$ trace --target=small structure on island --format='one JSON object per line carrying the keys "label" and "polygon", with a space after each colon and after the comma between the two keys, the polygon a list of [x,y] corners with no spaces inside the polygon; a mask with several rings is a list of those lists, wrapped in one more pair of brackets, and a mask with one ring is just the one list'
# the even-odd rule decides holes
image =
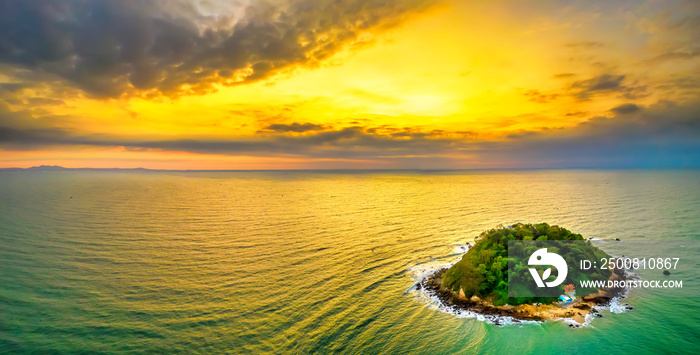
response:
{"label": "small structure on island", "polygon": [[566,295],[572,299],[576,298],[575,293],[575,288],[573,284],[569,284],[569,285],[564,286],[564,291]]}
{"label": "small structure on island", "polygon": [[573,284],[569,284],[564,287],[565,294],[559,296],[559,302],[563,305],[570,304],[575,298],[575,289]]}

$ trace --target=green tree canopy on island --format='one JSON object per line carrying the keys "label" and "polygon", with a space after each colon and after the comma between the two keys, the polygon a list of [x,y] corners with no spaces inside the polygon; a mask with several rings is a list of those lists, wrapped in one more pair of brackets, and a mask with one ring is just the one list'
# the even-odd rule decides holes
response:
{"label": "green tree canopy on island", "polygon": [[[513,257],[509,258],[508,249],[508,241],[539,241],[532,243],[527,243],[525,248],[518,242],[518,247],[524,250],[510,251],[514,255],[529,255],[537,249],[536,244],[540,241],[582,241],[568,245],[568,250],[559,251],[570,266],[577,262],[570,255],[581,255],[588,259],[598,259],[610,256],[592,245],[580,235],[558,226],[551,226],[546,223],[534,224],[525,224],[519,223],[507,228],[491,229],[481,234],[477,239],[475,244],[462,258],[446,272],[443,278],[443,286],[455,292],[462,290],[467,298],[477,296],[482,299],[487,299],[497,306],[507,304],[514,305],[539,302],[548,303],[557,299],[552,297],[508,297],[509,261],[513,269],[510,277],[531,277],[520,259],[520,264],[515,264]],[[572,266],[569,270],[568,280],[597,279],[608,279],[611,274],[610,270],[596,269],[584,272]],[[582,289],[578,288],[576,293],[581,296],[593,293],[596,289]]]}

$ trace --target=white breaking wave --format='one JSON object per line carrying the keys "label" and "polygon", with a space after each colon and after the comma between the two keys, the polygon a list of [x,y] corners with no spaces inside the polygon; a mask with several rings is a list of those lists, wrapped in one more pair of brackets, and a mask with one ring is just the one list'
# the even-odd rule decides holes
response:
{"label": "white breaking wave", "polygon": [[454,253],[459,254],[464,254],[468,251],[471,246],[471,244],[469,243],[461,245],[463,244],[456,245],[454,249]]}
{"label": "white breaking wave", "polygon": [[501,326],[510,325],[533,324],[539,324],[542,322],[535,321],[519,320],[509,316],[489,315],[485,315],[470,311],[456,308],[448,306],[442,303],[437,296],[431,294],[424,289],[416,290],[415,291],[417,298],[428,305],[429,308],[452,315],[458,318],[469,318],[484,322]]}
{"label": "white breaking wave", "polygon": [[469,251],[471,244],[468,243],[463,245],[457,245],[455,248],[455,253],[460,254],[460,256],[451,261],[447,262],[434,262],[415,265],[407,270],[415,282],[413,286],[406,291],[406,293],[411,293],[421,302],[427,304],[428,308],[449,314],[459,318],[470,318],[499,326],[519,324],[537,324],[542,323],[537,321],[529,321],[496,315],[484,315],[471,311],[459,309],[445,305],[436,295],[432,294],[423,288],[418,289],[416,286],[429,276],[441,269],[450,267],[461,259],[461,255]]}

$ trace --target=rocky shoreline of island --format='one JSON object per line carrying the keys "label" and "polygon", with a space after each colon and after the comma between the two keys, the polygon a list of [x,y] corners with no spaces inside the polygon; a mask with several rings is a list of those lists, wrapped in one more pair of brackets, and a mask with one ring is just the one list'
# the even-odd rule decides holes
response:
{"label": "rocky shoreline of island", "polygon": [[[627,296],[629,289],[619,287],[602,289],[595,293],[584,297],[578,297],[570,304],[563,306],[556,302],[549,304],[530,304],[495,306],[487,299],[482,300],[475,296],[468,298],[444,287],[442,282],[444,274],[448,271],[448,268],[441,268],[419,282],[415,287],[420,291],[426,292],[440,303],[440,307],[452,313],[462,313],[466,312],[474,314],[476,318],[481,318],[500,326],[507,324],[564,320],[571,327],[581,327],[586,325],[596,318],[602,318],[601,310],[611,308],[612,304],[624,310],[630,310],[634,307],[619,301]],[[626,280],[639,279],[636,275],[626,270],[615,269],[610,280]]]}

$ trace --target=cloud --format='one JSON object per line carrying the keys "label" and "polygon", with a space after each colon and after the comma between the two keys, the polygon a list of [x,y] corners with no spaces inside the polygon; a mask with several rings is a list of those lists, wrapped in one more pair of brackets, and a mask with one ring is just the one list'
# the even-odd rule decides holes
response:
{"label": "cloud", "polygon": [[623,97],[629,99],[634,99],[648,96],[646,90],[646,86],[630,85],[623,84],[627,75],[619,75],[603,74],[592,78],[573,82],[570,87],[574,92],[574,96],[581,100],[588,100],[593,96],[603,94],[618,93]]}
{"label": "cloud", "polygon": [[283,133],[294,132],[299,133],[324,130],[326,126],[316,124],[308,123],[299,123],[295,122],[291,124],[272,124],[261,130],[258,132],[278,132]]}
{"label": "cloud", "polygon": [[8,127],[0,127],[0,146],[8,147],[19,150],[30,150],[45,146],[56,145],[73,145],[76,141],[71,139],[69,134],[61,129],[51,128],[41,128],[19,129]]}
{"label": "cloud", "polygon": [[233,85],[265,78],[284,69],[300,65],[315,65],[347,45],[357,41],[361,33],[395,26],[410,13],[423,10],[435,1],[429,0],[382,1],[378,0],[298,0],[256,1],[247,6],[238,3],[230,13],[214,16],[202,14],[202,9],[187,2],[146,0],[103,1],[95,0],[60,2],[38,0],[0,1],[0,62],[30,70],[37,81],[64,80],[92,95],[100,97],[116,97],[130,91],[156,91],[168,95],[205,93],[214,89],[214,84]]}
{"label": "cloud", "polygon": [[678,65],[682,61],[696,60],[700,53],[700,46],[698,46],[697,39],[700,34],[700,3],[690,1],[676,5],[675,14],[670,17],[668,12],[660,12],[649,18],[639,18],[636,24],[639,30],[653,35],[650,39],[649,52],[650,56],[642,63],[653,65],[659,65],[670,61],[669,65]]}
{"label": "cloud", "polygon": [[9,149],[28,150],[52,146],[83,146],[124,147],[132,149],[153,149],[167,151],[180,151],[205,154],[249,155],[264,156],[295,155],[318,158],[375,158],[379,156],[398,156],[434,154],[452,150],[464,144],[447,138],[431,138],[433,134],[414,134],[407,137],[370,133],[360,127],[349,127],[336,130],[317,132],[302,136],[278,135],[257,138],[217,139],[136,140],[132,139],[122,139],[97,135],[76,135],[60,129],[19,129],[7,127],[0,127],[0,147]]}
{"label": "cloud", "polygon": [[574,88],[578,88],[588,92],[603,91],[611,91],[618,90],[625,87],[622,84],[625,78],[625,75],[613,75],[605,74],[590,79],[573,82],[572,87]]}
{"label": "cloud", "polygon": [[524,95],[527,96],[529,101],[531,101],[539,103],[547,103],[556,99],[559,95],[557,94],[544,94],[540,92],[537,90],[530,90],[526,92],[525,91]]}
{"label": "cloud", "polygon": [[520,165],[524,167],[597,167],[614,168],[637,167],[696,167],[700,165],[700,104],[679,105],[657,104],[643,110],[628,105],[613,117],[595,117],[572,128],[531,132],[527,134],[515,135],[504,141],[484,143],[482,154],[486,154],[499,161],[508,161],[513,165]]}
{"label": "cloud", "polygon": [[[613,117],[594,117],[573,127],[513,132],[505,137],[484,139],[469,132],[452,132],[440,130],[423,131],[413,127],[349,127],[306,132],[302,136],[293,132],[226,139],[214,138],[148,140],[69,132],[58,128],[10,127],[12,120],[1,120],[7,112],[0,114],[0,149],[25,150],[61,147],[71,149],[86,147],[124,147],[131,150],[148,150],[270,157],[290,156],[314,159],[358,159],[370,161],[382,161],[408,168],[447,168],[493,167],[554,168],[587,167],[700,167],[700,104],[677,105],[666,103],[660,103],[643,109],[635,104],[626,104],[612,109]],[[423,166],[427,160],[407,157],[433,157],[432,163]]]}
{"label": "cloud", "polygon": [[700,56],[700,48],[695,47],[691,50],[681,51],[672,51],[660,54],[646,61],[652,64],[662,63],[663,62],[677,60],[690,60],[696,58]]}
{"label": "cloud", "polygon": [[641,107],[633,103],[627,103],[629,104],[625,104],[612,108],[610,111],[620,115],[636,113],[642,109]]}
{"label": "cloud", "polygon": [[0,92],[4,92],[15,93],[30,87],[31,86],[25,83],[0,83]]}
{"label": "cloud", "polygon": [[603,47],[605,43],[594,41],[583,41],[579,42],[572,42],[568,43],[564,46],[574,48],[592,48]]}

